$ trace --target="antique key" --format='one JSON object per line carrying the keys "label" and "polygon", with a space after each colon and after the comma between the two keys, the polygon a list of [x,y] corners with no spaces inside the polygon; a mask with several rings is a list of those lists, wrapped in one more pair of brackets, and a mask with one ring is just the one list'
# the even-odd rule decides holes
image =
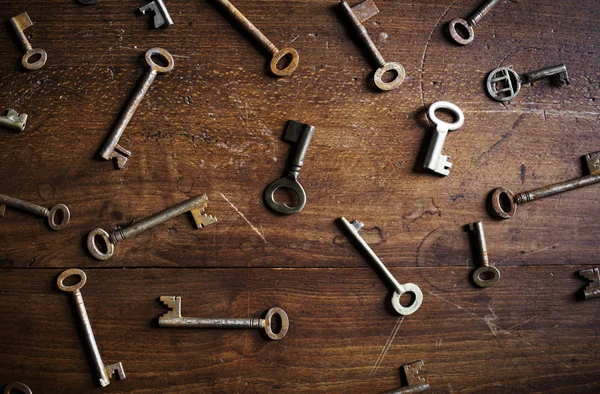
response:
{"label": "antique key", "polygon": [[[448,176],[452,164],[447,160],[451,157],[441,154],[444,143],[448,132],[458,130],[464,123],[464,115],[461,109],[454,104],[444,101],[439,101],[434,103],[429,107],[428,114],[430,121],[436,125],[436,129],[432,137],[425,160],[424,167],[432,171],[441,175]],[[456,118],[455,122],[448,123],[441,120],[434,114],[437,109],[447,110],[452,113]]]}
{"label": "antique key", "polygon": [[[374,83],[380,90],[387,91],[397,88],[404,80],[405,76],[405,70],[403,66],[395,62],[386,62],[370,37],[366,29],[361,23],[380,12],[373,0],[365,0],[351,8],[345,0],[340,0],[341,8],[351,24],[357,37],[368,53],[372,61],[377,68],[374,73]],[[385,82],[381,78],[388,72],[392,74],[392,80]]]}
{"label": "antique key", "polygon": [[[289,327],[289,320],[285,311],[279,307],[275,307],[268,310],[264,319],[250,318],[194,318],[182,317],[181,312],[181,296],[161,296],[159,300],[170,309],[159,318],[159,327],[182,328],[210,328],[251,329],[264,329],[268,337],[273,340],[280,340],[287,334]],[[272,325],[273,317],[277,315],[281,320],[281,328],[279,332],[273,332]]]}
{"label": "antique key", "polygon": [[518,205],[578,188],[594,184],[600,182],[600,152],[596,152],[584,156],[587,168],[590,174],[577,178],[553,184],[527,192],[523,192],[516,195],[507,188],[499,188],[495,189],[492,195],[492,207],[495,213],[499,218],[506,219],[511,218],[516,212]]}
{"label": "antique key", "polygon": [[[466,45],[471,43],[474,38],[474,32],[473,27],[478,24],[481,20],[500,0],[485,0],[466,20],[459,18],[457,18],[451,21],[449,25],[449,32],[452,39],[457,43],[461,45]],[[457,26],[464,29],[466,33],[466,37],[463,37],[457,29]]]}
{"label": "antique key", "polygon": [[[169,73],[174,67],[174,60],[169,52],[161,48],[152,48],[147,51],[145,55],[145,59],[150,68],[143,79],[141,84],[136,89],[127,106],[123,112],[114,130],[105,144],[100,151],[100,156],[106,160],[116,159],[118,168],[122,169],[127,162],[131,152],[122,147],[118,143],[124,131],[139,105],[158,73]],[[156,63],[152,58],[154,56],[161,58],[168,65],[162,66]]]}
{"label": "antique key", "polygon": [[[213,0],[218,4],[257,42],[261,45],[265,52],[271,56],[270,69],[273,74],[279,77],[288,76],[294,72],[299,63],[299,54],[294,48],[285,48],[280,50],[257,28],[228,0]],[[282,68],[279,68],[278,65],[282,59],[289,59],[289,63]]]}
{"label": "antique key", "polygon": [[27,114],[18,114],[14,109],[10,109],[10,108],[3,111],[4,115],[0,116],[0,125],[9,128],[13,129],[17,131],[22,131],[25,129],[28,116]]}
{"label": "antique key", "polygon": [[[122,229],[117,229],[110,234],[104,230],[99,228],[91,231],[88,236],[87,241],[87,245],[88,249],[93,256],[100,260],[107,260],[111,258],[114,253],[114,246],[121,241],[132,237],[141,232],[149,229],[187,212],[191,213],[197,228],[203,228],[217,222],[216,218],[203,213],[208,204],[208,198],[205,193],[204,195],[194,197],[173,206],[153,215],[143,219],[132,225]],[[98,247],[96,240],[97,235],[101,237],[105,247],[105,252]]]}
{"label": "antique key", "polygon": [[494,285],[500,280],[500,271],[495,267],[490,265],[482,222],[477,222],[469,225],[469,228],[473,233],[477,241],[477,245],[479,254],[480,265],[482,266],[473,271],[472,276],[474,283],[481,287],[489,287]]}
{"label": "antique key", "polygon": [[[126,378],[124,370],[121,362],[108,365],[104,364],[101,357],[93,332],[80,289],[85,285],[87,279],[86,275],[82,270],[74,268],[62,272],[57,279],[57,285],[60,290],[71,293],[73,296],[78,315],[85,335],[85,340],[93,357],[93,365],[101,386],[105,387],[110,384],[110,378],[116,372],[121,380]],[[72,276],[78,276],[81,280],[73,285],[65,285],[64,280]]]}
{"label": "antique key", "polygon": [[600,270],[597,268],[593,268],[591,269],[579,270],[579,275],[590,282],[584,289],[583,292],[585,299],[600,298]]}
{"label": "antique key", "polygon": [[406,378],[408,385],[394,390],[384,392],[383,394],[414,394],[429,391],[430,387],[426,380],[418,374],[425,363],[421,360],[409,364],[404,365],[402,369]]}
{"label": "antique key", "polygon": [[[412,314],[418,310],[422,304],[423,296],[419,287],[412,283],[400,284],[396,278],[392,274],[360,235],[359,231],[365,224],[355,220],[351,223],[341,216],[340,221],[349,234],[362,248],[376,267],[384,276],[392,287],[394,291],[392,298],[392,306],[400,315],[408,315]],[[401,296],[406,293],[412,294],[414,297],[408,306],[403,306],[400,302]]]}
{"label": "antique key", "polygon": [[173,22],[163,0],[154,0],[139,8],[138,9],[141,14],[146,14],[146,12],[151,12],[153,15],[153,27],[158,28],[164,25],[167,27],[173,25]]}
{"label": "antique key", "polygon": [[23,383],[19,382],[12,382],[5,386],[4,390],[4,394],[14,394],[19,393],[28,394],[32,394],[31,390],[28,386]]}
{"label": "antique key", "polygon": [[47,53],[42,49],[33,49],[29,41],[25,35],[24,30],[34,25],[27,13],[25,12],[10,19],[10,22],[14,29],[19,39],[19,40],[26,52],[22,58],[22,65],[29,70],[37,70],[45,65],[47,58]]}
{"label": "antique key", "polygon": [[6,195],[0,194],[0,217],[4,217],[7,206],[14,208],[40,216],[46,217],[50,228],[56,231],[64,229],[68,225],[70,218],[70,210],[65,204],[58,204],[51,208],[50,210],[44,207],[11,197]]}
{"label": "antique key", "polygon": [[487,78],[486,87],[488,94],[495,100],[502,102],[510,101],[517,96],[521,89],[521,85],[527,83],[531,84],[536,81],[548,78],[553,79],[558,87],[570,83],[565,64],[555,66],[549,67],[520,75],[515,72],[511,67],[500,67],[490,72]]}
{"label": "antique key", "polygon": [[[288,175],[273,182],[265,189],[264,196],[267,205],[274,211],[284,214],[291,214],[299,212],[303,209],[306,203],[306,193],[298,181],[298,176],[303,165],[304,159],[313,135],[316,130],[314,126],[296,121],[292,120],[288,124],[284,136],[284,140],[288,142],[297,144],[296,151],[289,169]],[[298,201],[296,205],[291,207],[284,203],[276,203],[274,194],[279,188],[290,189],[297,195]]]}

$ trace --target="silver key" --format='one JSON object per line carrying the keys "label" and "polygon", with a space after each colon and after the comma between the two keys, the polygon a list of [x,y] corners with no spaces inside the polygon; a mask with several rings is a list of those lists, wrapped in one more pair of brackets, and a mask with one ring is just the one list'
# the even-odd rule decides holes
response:
{"label": "silver key", "polygon": [[156,28],[163,26],[169,27],[169,26],[173,25],[173,22],[163,0],[154,0],[149,3],[143,6],[138,9],[141,14],[146,14],[146,12],[151,12],[153,15],[153,27]]}
{"label": "silver key", "polygon": [[[474,38],[474,32],[473,28],[500,0],[487,0],[479,6],[466,20],[459,18],[452,20],[449,25],[449,32],[451,37],[457,44],[464,45],[470,44]],[[463,27],[466,33],[466,37],[462,36],[457,29],[457,26]]]}
{"label": "silver key", "polygon": [[[70,269],[61,273],[57,279],[57,285],[60,290],[71,293],[73,296],[78,315],[85,335],[85,340],[93,357],[93,361],[95,371],[99,379],[99,383],[104,387],[110,384],[110,378],[116,372],[121,380],[126,378],[124,370],[121,362],[109,365],[105,365],[102,360],[93,332],[80,289],[85,285],[87,278],[85,273],[79,269]],[[64,284],[64,280],[72,276],[77,276],[81,279],[78,283],[68,286]]]}
{"label": "silver key", "polygon": [[42,49],[34,49],[25,35],[24,30],[34,25],[28,14],[25,12],[10,19],[10,22],[21,44],[26,51],[22,58],[22,65],[28,70],[37,70],[45,65],[47,58],[47,53]]}
{"label": "silver key", "polygon": [[[289,320],[285,311],[278,307],[270,308],[264,319],[238,318],[194,318],[182,317],[181,310],[181,296],[161,296],[160,301],[166,305],[170,310],[159,317],[159,327],[182,328],[204,328],[257,329],[262,328],[270,339],[275,340],[280,340],[286,335],[289,329]],[[281,329],[276,334],[272,328],[272,320],[275,315],[280,316],[281,322]]]}
{"label": "silver key", "polygon": [[404,365],[402,369],[406,378],[407,386],[402,387],[394,390],[384,392],[383,394],[414,394],[429,391],[430,387],[426,380],[418,374],[425,363],[421,360],[405,365]]}
{"label": "silver key", "polygon": [[27,114],[18,114],[14,109],[10,109],[3,110],[4,114],[0,116],[0,125],[18,131],[22,131],[25,129],[28,116]]}
{"label": "silver key", "polygon": [[28,386],[23,383],[19,382],[12,382],[5,386],[4,390],[4,394],[12,394],[19,393],[28,394],[32,394],[31,390]]}
{"label": "silver key", "polygon": [[580,270],[579,273],[580,276],[585,279],[589,282],[587,286],[583,289],[584,299],[600,298],[600,268],[589,268],[591,269]]}
{"label": "silver key", "polygon": [[473,233],[477,241],[477,245],[479,256],[480,267],[473,271],[472,276],[474,283],[481,287],[489,287],[494,285],[500,280],[500,271],[495,267],[490,265],[482,222],[477,222],[469,225],[469,228]]}
{"label": "silver key", "polygon": [[[123,168],[130,156],[131,152],[122,147],[118,143],[134,113],[157,75],[157,74],[170,72],[174,67],[174,60],[169,52],[161,48],[152,48],[147,51],[145,55],[145,59],[150,68],[141,83],[136,90],[122,114],[114,130],[107,141],[99,152],[100,156],[106,160],[115,159],[119,169]],[[167,65],[162,66],[156,63],[152,58],[154,56],[162,58]]]}
{"label": "silver key", "polygon": [[499,67],[488,74],[486,85],[487,91],[491,98],[497,101],[503,102],[507,102],[512,100],[519,94],[522,84],[531,84],[536,81],[547,78],[553,80],[557,86],[570,84],[570,82],[565,64],[549,67],[520,75],[515,72],[511,67]]}
{"label": "silver key", "polygon": [[[461,109],[454,104],[444,101],[439,101],[434,103],[429,107],[428,114],[430,121],[436,125],[436,129],[432,137],[425,160],[424,167],[433,171],[441,175],[448,176],[452,164],[447,160],[451,157],[441,154],[444,143],[448,132],[458,130],[464,123],[464,115]],[[442,121],[435,115],[435,111],[440,109],[447,110],[453,114],[456,118],[455,122],[449,123]]]}
{"label": "silver key", "polygon": [[46,217],[50,228],[56,231],[64,229],[68,225],[70,218],[70,210],[65,204],[57,204],[49,210],[44,207],[11,197],[6,195],[0,194],[0,217],[4,217],[7,206],[37,215],[42,217]]}
{"label": "silver key", "polygon": [[[378,270],[382,273],[392,287],[394,291],[392,298],[392,305],[397,312],[402,315],[408,315],[412,314],[418,310],[422,304],[423,296],[419,287],[412,283],[400,284],[374,252],[360,235],[359,232],[364,225],[360,222],[355,220],[351,223],[343,217],[340,220],[347,232],[362,248],[368,255],[370,259],[375,265]],[[403,306],[400,302],[400,297],[407,292],[415,296],[408,306]]]}

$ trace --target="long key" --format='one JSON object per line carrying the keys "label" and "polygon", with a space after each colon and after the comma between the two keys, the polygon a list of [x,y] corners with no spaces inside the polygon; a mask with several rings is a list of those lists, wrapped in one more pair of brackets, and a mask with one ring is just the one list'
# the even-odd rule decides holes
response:
{"label": "long key", "polygon": [[[285,48],[280,50],[255,26],[228,0],[213,0],[217,3],[257,42],[263,47],[264,51],[271,56],[270,69],[273,74],[279,77],[290,76],[295,70],[299,63],[299,54],[294,48]],[[283,58],[290,60],[288,64],[281,68],[277,66]]]}
{"label": "long key", "polygon": [[70,210],[65,204],[58,204],[52,207],[50,210],[44,207],[5,195],[0,194],[0,217],[4,217],[7,206],[31,213],[46,218],[50,228],[56,231],[64,229],[68,225],[70,218]]}
{"label": "long key", "polygon": [[[197,228],[203,228],[217,222],[217,218],[203,213],[208,204],[208,198],[206,194],[194,197],[173,206],[153,215],[143,219],[132,225],[122,229],[118,229],[109,234],[105,230],[98,228],[90,232],[87,239],[87,245],[88,249],[93,256],[100,260],[108,260],[113,256],[114,252],[115,244],[132,237],[144,231],[156,226],[182,214],[189,212],[191,213]],[[105,247],[101,249],[96,242],[98,235],[103,242]]]}
{"label": "long key", "polygon": [[[480,5],[466,20],[459,18],[452,20],[449,25],[449,32],[451,37],[457,44],[464,45],[470,44],[474,39],[474,32],[473,27],[477,25],[481,20],[500,0],[487,0]],[[458,30],[457,26],[465,29],[466,35],[464,38]]]}
{"label": "long key", "polygon": [[[454,131],[459,129],[464,123],[464,115],[461,109],[454,104],[443,101],[434,102],[429,108],[428,113],[429,120],[436,125],[436,129],[432,137],[425,160],[424,167],[432,171],[441,175],[448,176],[452,164],[447,160],[451,157],[441,154],[445,140],[449,131]],[[452,123],[448,123],[441,120],[435,115],[435,111],[439,109],[446,110],[452,113],[457,119]]]}
{"label": "long key", "polygon": [[[121,362],[108,365],[104,364],[101,357],[93,332],[80,289],[85,285],[87,278],[85,273],[79,269],[70,269],[61,273],[57,279],[57,285],[60,290],[71,293],[73,297],[77,312],[79,318],[85,335],[85,340],[93,357],[93,363],[96,375],[99,379],[100,385],[104,387],[110,384],[110,378],[116,372],[121,380],[126,378],[124,370]],[[78,283],[69,286],[64,284],[64,280],[72,276],[77,276],[81,279]]]}
{"label": "long key", "polygon": [[600,182],[600,152],[596,152],[584,156],[587,168],[590,174],[577,178],[558,183],[553,184],[527,192],[523,192],[516,195],[508,188],[499,188],[495,189],[492,195],[492,207],[495,214],[498,218],[505,219],[511,218],[516,214],[517,206],[525,203],[571,190]]}
{"label": "long key", "polygon": [[[410,283],[400,284],[396,278],[392,274],[360,235],[359,231],[365,224],[355,220],[351,223],[345,218],[341,216],[340,220],[342,224],[354,241],[360,245],[367,254],[370,260],[374,263],[376,267],[384,276],[392,287],[394,291],[392,298],[392,306],[400,315],[411,315],[419,309],[422,303],[423,297],[421,290],[417,285]],[[401,296],[406,293],[410,293],[414,296],[411,302],[408,306],[403,306],[400,302]]]}
{"label": "long key", "polygon": [[481,287],[489,287],[495,285],[499,280],[501,276],[500,272],[497,268],[490,264],[487,249],[484,231],[482,222],[478,222],[469,224],[469,229],[473,234],[477,241],[477,248],[479,256],[479,262],[481,266],[474,270],[472,274],[472,279],[474,283]]}
{"label": "long key", "polygon": [[429,391],[430,387],[426,380],[418,374],[425,363],[421,360],[409,364],[404,365],[402,369],[406,378],[408,385],[394,390],[384,392],[383,394],[414,394]]}
{"label": "long key", "polygon": [[25,12],[10,19],[10,22],[21,44],[26,51],[22,58],[22,65],[28,70],[37,70],[45,65],[47,58],[47,53],[42,49],[34,49],[25,35],[24,30],[34,25],[28,14]]}
{"label": "long key", "polygon": [[10,109],[10,108],[3,111],[4,115],[0,116],[0,125],[18,131],[22,131],[25,129],[28,116],[27,114],[18,114],[14,109]]}
{"label": "long key", "polygon": [[[115,159],[119,169],[123,168],[128,160],[131,152],[122,147],[118,143],[134,113],[157,75],[157,74],[170,72],[174,67],[174,60],[171,54],[167,51],[161,48],[152,48],[147,51],[145,55],[145,59],[150,69],[146,74],[141,83],[135,91],[112,133],[104,145],[99,152],[100,156],[106,160]],[[156,63],[152,58],[154,56],[163,60],[168,65],[162,66]]]}
{"label": "long key", "polygon": [[[284,137],[285,141],[296,144],[296,150],[287,176],[279,179],[273,182],[265,189],[264,196],[266,202],[269,207],[275,211],[284,214],[291,214],[299,212],[303,209],[306,203],[306,194],[298,179],[310,142],[316,129],[311,125],[291,120],[288,124]],[[297,195],[297,204],[294,206],[289,206],[284,203],[279,203],[275,201],[275,191],[281,188],[286,189],[290,189]]]}
{"label": "long key", "polygon": [[515,72],[511,67],[499,67],[488,74],[486,85],[486,89],[491,98],[497,101],[503,102],[507,102],[512,100],[519,94],[522,84],[531,84],[536,81],[544,79],[551,79],[558,86],[566,85],[570,83],[566,67],[563,63],[559,65],[545,68],[520,75]]}
{"label": "long key", "polygon": [[[377,68],[374,73],[374,83],[380,90],[387,91],[397,88],[404,81],[406,73],[404,67],[398,63],[394,62],[386,62],[370,37],[366,29],[361,23],[380,12],[373,0],[365,0],[352,8],[345,0],[340,0],[341,8],[351,24],[357,37],[369,55],[370,59]],[[392,79],[387,82],[383,81],[383,75],[387,73],[392,74]]]}
{"label": "long key", "polygon": [[[279,307],[275,307],[268,310],[264,319],[248,318],[194,318],[182,317],[181,310],[181,296],[161,296],[160,301],[166,305],[169,310],[159,317],[159,326],[173,328],[215,328],[246,329],[264,329],[267,336],[273,340],[280,340],[286,335],[289,329],[289,320],[285,311]],[[281,329],[276,333],[273,331],[272,326],[273,317],[277,315],[281,321]]]}

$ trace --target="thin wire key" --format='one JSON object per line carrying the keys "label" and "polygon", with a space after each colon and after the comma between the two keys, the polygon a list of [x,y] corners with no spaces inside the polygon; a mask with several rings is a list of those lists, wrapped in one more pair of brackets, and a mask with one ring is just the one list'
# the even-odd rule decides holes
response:
{"label": "thin wire key", "polygon": [[65,204],[58,204],[50,209],[5,195],[0,194],[0,217],[4,217],[7,206],[14,208],[40,216],[46,217],[50,228],[56,231],[64,229],[68,225],[70,218],[70,210]]}

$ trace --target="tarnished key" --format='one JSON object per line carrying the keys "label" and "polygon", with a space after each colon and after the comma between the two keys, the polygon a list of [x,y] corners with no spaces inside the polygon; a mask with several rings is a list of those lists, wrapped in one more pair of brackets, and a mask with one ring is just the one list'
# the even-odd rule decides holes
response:
{"label": "tarnished key", "polygon": [[394,390],[384,392],[383,394],[414,394],[429,391],[430,387],[426,380],[418,374],[425,363],[421,360],[409,364],[404,365],[402,369],[404,372],[408,385]]}
{"label": "tarnished key", "polygon": [[[287,334],[289,327],[289,320],[285,311],[279,307],[275,307],[268,310],[264,319],[250,318],[194,318],[182,317],[181,310],[181,296],[161,296],[160,301],[166,305],[170,310],[159,317],[159,327],[182,328],[210,328],[249,329],[264,329],[268,337],[273,340],[280,340]],[[281,323],[281,328],[278,333],[273,332],[272,323],[274,316],[279,316]]]}
{"label": "tarnished key", "polygon": [[65,204],[58,204],[51,208],[50,210],[44,207],[11,197],[6,195],[0,194],[0,217],[4,217],[7,206],[37,215],[42,217],[46,217],[50,228],[56,231],[64,229],[68,225],[70,218],[70,210]]}
{"label": "tarnished key", "polygon": [[169,26],[173,25],[173,22],[163,0],[154,0],[137,9],[142,14],[146,14],[147,11],[153,14],[153,27],[156,28],[163,26],[169,27]]}
{"label": "tarnished key", "polygon": [[[206,194],[194,197],[173,206],[153,215],[143,219],[132,225],[122,229],[117,229],[110,234],[104,230],[100,228],[91,231],[88,236],[87,241],[87,246],[90,253],[96,258],[100,260],[108,260],[113,256],[115,244],[132,237],[143,231],[147,230],[173,218],[188,212],[191,213],[197,228],[203,228],[217,222],[217,218],[203,213],[208,204],[208,198]],[[99,235],[104,244],[104,248],[99,248],[96,239]]]}
{"label": "tarnished key", "polygon": [[486,85],[487,92],[492,99],[502,102],[510,101],[517,96],[520,91],[522,84],[531,84],[536,81],[547,78],[553,80],[558,87],[570,83],[565,64],[549,67],[520,75],[515,72],[511,67],[499,67],[488,74]]}
{"label": "tarnished key", "polygon": [[0,116],[0,125],[9,128],[13,129],[17,131],[22,131],[25,129],[28,116],[27,114],[18,114],[14,109],[10,109],[10,108],[3,111],[4,114]]}
{"label": "tarnished key", "polygon": [[22,65],[29,70],[35,70],[39,69],[45,65],[47,58],[47,53],[42,49],[34,49],[25,35],[24,30],[34,25],[27,13],[25,12],[10,19],[10,21],[21,44],[26,51],[22,58]]}
{"label": "tarnished key", "polygon": [[[392,298],[392,306],[400,315],[408,315],[412,314],[418,310],[422,304],[423,298],[422,292],[418,286],[412,283],[400,284],[396,278],[392,274],[360,235],[359,232],[364,225],[360,222],[355,220],[351,223],[345,218],[341,216],[340,221],[354,241],[359,244],[369,257],[376,267],[384,276],[392,287],[394,291]],[[409,305],[403,306],[400,301],[401,296],[406,293],[412,294],[414,297]]]}
{"label": "tarnished key", "polygon": [[590,269],[580,270],[579,275],[585,279],[590,282],[584,289],[583,292],[585,299],[600,298],[600,268],[592,268]]}
{"label": "tarnished key", "polygon": [[[116,159],[117,165],[119,169],[123,168],[130,156],[131,152],[122,147],[118,143],[134,113],[157,75],[157,74],[170,72],[174,67],[174,60],[169,52],[161,48],[152,48],[147,51],[145,55],[145,59],[150,68],[143,79],[141,84],[136,89],[127,106],[123,112],[115,128],[105,144],[99,152],[100,156],[106,160]],[[166,63],[166,66],[162,66],[156,63],[152,58],[154,56],[161,59]]]}
{"label": "tarnished key", "polygon": [[[451,21],[449,25],[449,32],[451,37],[457,44],[464,45],[470,44],[474,38],[474,32],[473,27],[478,24],[481,20],[500,0],[485,0],[466,20],[459,18],[457,18]],[[459,29],[464,28],[465,37],[464,38]]]}
{"label": "tarnished key", "polygon": [[23,383],[19,382],[12,382],[5,386],[4,390],[4,394],[14,394],[18,393],[27,394],[32,394],[31,390],[28,386]]}
{"label": "tarnished key", "polygon": [[[425,160],[424,167],[432,171],[441,175],[448,176],[452,164],[447,160],[451,157],[441,154],[444,143],[448,132],[458,130],[464,123],[464,115],[461,109],[454,104],[444,101],[439,101],[434,103],[429,107],[428,114],[430,121],[436,125],[436,129],[432,136],[427,154]],[[448,123],[441,120],[435,115],[435,111],[440,109],[451,112],[457,119],[452,123]]]}
{"label": "tarnished key", "polygon": [[[61,290],[72,294],[76,308],[85,336],[85,340],[93,357],[93,363],[95,371],[99,380],[100,385],[104,387],[110,384],[110,378],[116,372],[121,380],[126,378],[124,370],[121,362],[108,365],[104,364],[101,357],[93,332],[80,289],[85,285],[87,279],[86,275],[82,270],[73,268],[62,272],[57,279],[57,287]],[[65,285],[64,280],[72,276],[78,276],[81,280],[73,285]]]}
{"label": "tarnished key", "polygon": [[500,271],[494,266],[490,265],[482,222],[477,222],[469,225],[469,227],[477,241],[477,248],[479,255],[479,259],[480,267],[473,271],[472,276],[474,283],[481,287],[489,287],[494,285],[500,280]]}
{"label": "tarnished key", "polygon": [[590,174],[577,178],[554,184],[530,191],[520,193],[516,195],[508,188],[498,188],[493,191],[491,204],[495,214],[498,218],[505,219],[511,218],[516,213],[517,205],[521,205],[527,202],[536,200],[600,182],[600,151],[583,156]]}

